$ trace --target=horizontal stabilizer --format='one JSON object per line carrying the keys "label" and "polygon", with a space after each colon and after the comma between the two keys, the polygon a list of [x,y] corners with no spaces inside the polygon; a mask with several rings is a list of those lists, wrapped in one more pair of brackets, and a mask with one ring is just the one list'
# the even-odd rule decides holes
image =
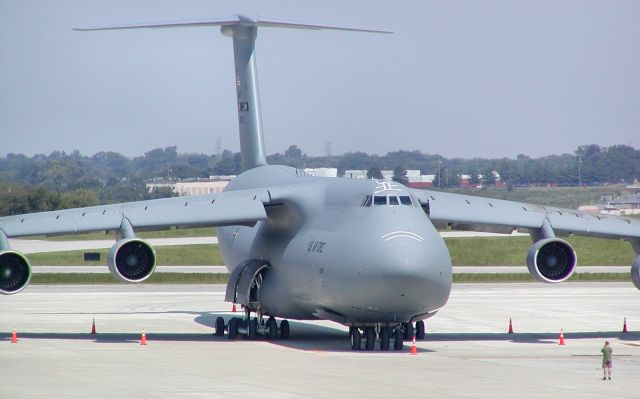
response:
{"label": "horizontal stabilizer", "polygon": [[231,17],[221,18],[214,18],[158,22],[152,23],[134,23],[118,25],[97,26],[74,28],[74,30],[81,31],[126,29],[147,28],[191,27],[213,26],[231,26],[266,27],[319,30],[323,29],[375,33],[393,33],[386,30],[342,25],[328,24],[318,24],[302,22],[248,17],[243,15],[236,15]]}

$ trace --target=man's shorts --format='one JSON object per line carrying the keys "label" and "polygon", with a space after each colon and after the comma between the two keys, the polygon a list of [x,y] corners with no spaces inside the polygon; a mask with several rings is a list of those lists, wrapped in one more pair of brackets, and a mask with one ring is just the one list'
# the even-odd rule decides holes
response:
{"label": "man's shorts", "polygon": [[602,367],[603,368],[612,368],[612,362],[611,360],[605,361],[607,360],[603,360]]}

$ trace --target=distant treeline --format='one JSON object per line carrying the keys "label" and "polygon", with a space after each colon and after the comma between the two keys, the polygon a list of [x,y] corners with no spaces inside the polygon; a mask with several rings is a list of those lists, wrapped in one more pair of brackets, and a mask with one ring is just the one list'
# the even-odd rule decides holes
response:
{"label": "distant treeline", "polygon": [[[188,153],[179,155],[176,146],[152,150],[139,157],[129,158],[114,152],[101,152],[89,157],[75,151],[69,154],[57,151],[47,155],[39,154],[31,157],[11,153],[0,159],[0,215],[12,214],[162,197],[172,195],[169,191],[148,193],[144,185],[145,180],[153,178],[178,179],[239,174],[241,155],[228,150],[213,155]],[[474,181],[480,182],[479,174],[485,177],[487,185],[494,183],[491,172],[496,171],[504,182],[513,186],[539,184],[573,185],[584,184],[592,185],[606,183],[631,183],[640,178],[640,151],[625,145],[606,147],[587,145],[578,147],[573,154],[553,155],[537,158],[519,154],[514,160],[509,158],[493,159],[448,159],[439,155],[425,154],[418,151],[394,151],[382,156],[356,152],[335,156],[310,157],[294,144],[286,150],[267,157],[270,164],[284,164],[296,167],[336,167],[340,176],[348,169],[366,169],[373,177],[382,169],[418,169],[423,174],[435,174],[435,185],[455,187],[458,183],[458,177],[463,174],[472,176]]]}

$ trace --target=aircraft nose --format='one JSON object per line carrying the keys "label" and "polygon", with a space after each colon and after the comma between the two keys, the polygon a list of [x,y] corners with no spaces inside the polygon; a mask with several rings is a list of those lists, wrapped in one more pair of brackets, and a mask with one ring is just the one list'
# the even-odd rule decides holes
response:
{"label": "aircraft nose", "polygon": [[380,248],[380,262],[377,267],[380,279],[384,290],[390,293],[389,297],[395,297],[398,304],[404,306],[414,303],[417,308],[423,305],[432,309],[441,307],[445,304],[448,298],[451,286],[451,262],[447,249],[439,235],[426,239],[422,236],[413,235],[404,233],[399,233],[391,236],[383,237],[383,242]]}

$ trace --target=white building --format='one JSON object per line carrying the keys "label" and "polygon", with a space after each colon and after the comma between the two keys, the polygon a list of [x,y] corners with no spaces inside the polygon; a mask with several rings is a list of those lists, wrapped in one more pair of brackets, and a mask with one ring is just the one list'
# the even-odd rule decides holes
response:
{"label": "white building", "polygon": [[210,179],[197,179],[199,180],[183,181],[179,181],[175,183],[174,192],[179,196],[199,195],[215,193],[221,193],[228,184],[230,180]]}
{"label": "white building", "polygon": [[337,177],[337,168],[306,168],[305,167],[304,172],[310,176],[327,177]]}
{"label": "white building", "polygon": [[344,178],[350,178],[367,179],[367,170],[345,170]]}
{"label": "white building", "polygon": [[188,179],[176,181],[158,181],[146,184],[146,187],[150,193],[159,188],[170,188],[172,192],[179,196],[200,195],[222,192],[228,184],[235,176],[211,176],[208,178],[204,178]]}

